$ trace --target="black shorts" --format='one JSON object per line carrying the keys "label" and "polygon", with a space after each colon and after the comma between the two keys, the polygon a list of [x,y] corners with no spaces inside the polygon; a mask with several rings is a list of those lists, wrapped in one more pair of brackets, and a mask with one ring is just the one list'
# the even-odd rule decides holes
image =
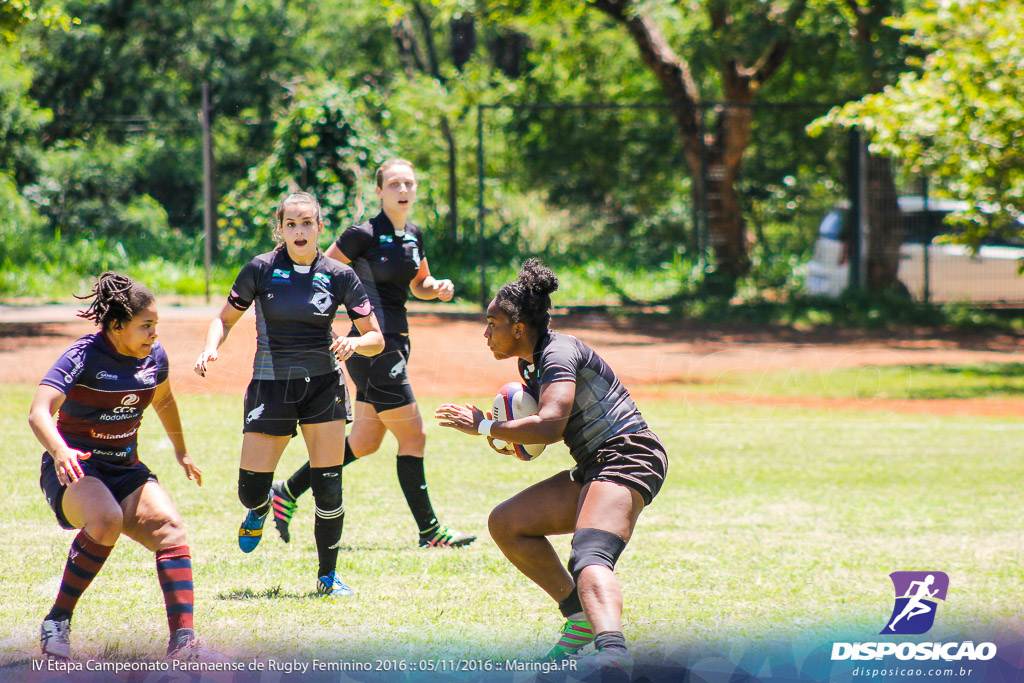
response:
{"label": "black shorts", "polygon": [[[104,484],[119,504],[149,481],[158,481],[156,475],[141,461],[129,465],[123,464],[112,464],[90,458],[79,461],[84,476],[94,477]],[[65,529],[76,528],[69,523],[62,511],[62,500],[67,487],[59,482],[52,457],[48,452],[44,452],[41,463],[40,486],[61,527]]]}
{"label": "black shorts", "polygon": [[252,432],[276,436],[297,436],[297,425],[322,423],[342,420],[351,421],[351,413],[346,386],[340,371],[316,376],[276,380],[251,380],[245,395],[243,433]]}
{"label": "black shorts", "polygon": [[415,402],[408,376],[408,364],[411,348],[409,336],[405,334],[385,334],[385,347],[380,354],[370,357],[355,354],[346,361],[346,370],[356,386],[356,400],[372,405],[378,413],[402,407]]}
{"label": "black shorts", "polygon": [[660,490],[667,474],[668,464],[666,451],[659,438],[650,429],[612,437],[601,446],[595,456],[571,469],[569,473],[572,480],[584,484],[596,480],[617,483],[637,490],[643,498],[645,505],[649,505]]}

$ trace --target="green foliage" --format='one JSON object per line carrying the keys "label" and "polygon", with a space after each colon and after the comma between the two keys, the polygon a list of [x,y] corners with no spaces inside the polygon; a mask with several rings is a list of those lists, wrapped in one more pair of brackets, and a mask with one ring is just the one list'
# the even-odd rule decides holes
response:
{"label": "green foliage", "polygon": [[[838,109],[816,123],[816,130],[828,125],[859,126],[870,132],[873,150],[904,161],[912,170],[936,180],[942,193],[980,205],[970,215],[965,240],[975,245],[1001,226],[1024,215],[1024,102],[1020,85],[1024,77],[1024,42],[1019,29],[1024,22],[1024,5],[1019,0],[997,3],[975,0],[948,3],[929,0],[892,23],[899,28],[914,30],[909,42],[929,52],[921,63],[921,71],[904,74],[896,85]],[[1002,213],[1004,218],[992,221],[992,210]]]}
{"label": "green foliage", "polygon": [[160,141],[152,138],[143,138],[131,144],[118,145],[102,137],[63,145],[41,157],[38,180],[24,190],[26,196],[47,220],[50,233],[69,241],[106,242],[120,244],[125,253],[141,257],[156,255],[172,259],[180,259],[193,254],[194,242],[169,226],[165,209],[150,196],[139,193],[140,176],[144,174],[150,154],[159,153]]}
{"label": "green foliage", "polygon": [[80,22],[77,18],[70,17],[60,8],[54,6],[48,2],[37,0],[1,0],[0,5],[0,48],[5,43],[12,43],[16,41],[20,32],[27,26],[36,23],[40,24],[45,27],[51,27],[65,30],[69,29],[71,25]]}
{"label": "green foliage", "polygon": [[249,172],[223,200],[219,209],[223,251],[229,260],[238,262],[273,247],[274,212],[280,199],[293,191],[308,191],[317,196],[323,208],[326,238],[359,216],[361,204],[367,202],[360,193],[373,184],[374,169],[387,157],[386,113],[368,87],[350,93],[331,82],[314,87],[299,86],[275,130],[273,149],[269,155]]}
{"label": "green foliage", "polygon": [[18,58],[18,46],[8,45],[0,41],[0,171],[13,171],[16,178],[23,179],[29,175],[38,141],[37,134],[42,125],[49,120],[50,112],[41,108],[28,95],[31,82],[31,72],[21,64]]}
{"label": "green foliage", "polygon": [[38,253],[38,246],[44,235],[43,227],[46,222],[19,193],[12,177],[0,170],[0,271],[13,274],[21,265],[32,261]]}

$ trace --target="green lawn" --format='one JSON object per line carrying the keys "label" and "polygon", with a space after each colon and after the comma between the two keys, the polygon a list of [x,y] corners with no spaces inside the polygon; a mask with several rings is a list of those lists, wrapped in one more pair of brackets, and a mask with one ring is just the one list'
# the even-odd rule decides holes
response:
{"label": "green lawn", "polygon": [[[785,640],[820,643],[839,636],[872,640],[893,607],[890,571],[941,570],[950,575],[950,592],[928,637],[937,640],[959,633],[1000,631],[1019,612],[1023,554],[1020,487],[1024,472],[1020,449],[1024,426],[1011,420],[822,412],[802,408],[667,401],[640,406],[669,449],[671,466],[666,488],[641,518],[634,539],[617,567],[626,598],[625,633],[638,659],[664,656],[681,648],[729,648],[731,644]],[[427,468],[432,497],[443,522],[478,533],[478,542],[458,551],[417,550],[415,529],[394,475],[394,441],[386,441],[380,453],[345,469],[346,521],[340,571],[357,592],[353,598],[325,601],[313,595],[315,575],[311,498],[302,499],[289,546],[270,527],[261,546],[250,556],[239,552],[234,536],[244,512],[236,497],[241,396],[179,396],[191,451],[206,474],[201,490],[182,477],[154,415],[147,416],[140,438],[144,460],[156,471],[186,520],[194,556],[197,629],[211,647],[233,655],[353,658],[443,656],[494,659],[538,657],[551,645],[561,622],[554,603],[510,566],[487,535],[486,516],[495,503],[571,463],[563,446],[552,447],[536,462],[524,463],[492,454],[482,441],[430,425]],[[25,421],[32,388],[0,384],[1,425],[7,445],[0,472],[11,487],[0,526],[0,667],[38,656],[38,624],[54,599],[72,533],[59,529],[38,488],[39,447]],[[73,646],[79,657],[151,659],[162,657],[167,628],[151,553],[123,538],[75,612]],[[286,453],[278,472],[290,471],[305,457],[297,439]],[[424,414],[431,415],[440,398],[422,399]],[[567,558],[569,538],[555,545]]]}
{"label": "green lawn", "polygon": [[813,369],[772,370],[758,374],[747,372],[731,372],[686,386],[689,393],[729,396],[786,397],[812,397],[867,400],[882,399],[1018,399],[1024,397],[1024,363],[987,363],[974,365],[923,364],[919,365],[878,365]]}

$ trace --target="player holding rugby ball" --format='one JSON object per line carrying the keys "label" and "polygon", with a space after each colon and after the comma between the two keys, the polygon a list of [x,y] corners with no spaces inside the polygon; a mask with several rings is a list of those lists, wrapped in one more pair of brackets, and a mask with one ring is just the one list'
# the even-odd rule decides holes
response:
{"label": "player holding rugby ball", "polygon": [[[658,494],[667,473],[667,455],[658,437],[652,432],[614,372],[592,349],[575,337],[549,330],[551,295],[558,287],[557,277],[532,257],[524,263],[515,282],[502,286],[487,309],[487,324],[484,335],[496,359],[517,358],[520,376],[539,401],[538,414],[508,421],[492,422],[477,407],[443,404],[435,414],[441,426],[518,444],[548,444],[564,440],[576,465],[528,488],[496,507],[489,516],[489,532],[508,559],[557,601],[566,620],[560,639],[546,657],[558,658],[575,653],[593,640],[597,652],[581,661],[582,670],[608,668],[629,671],[632,666],[621,627],[622,594],[613,569],[630,538],[641,510]],[[568,569],[562,566],[548,536],[574,533]]]}

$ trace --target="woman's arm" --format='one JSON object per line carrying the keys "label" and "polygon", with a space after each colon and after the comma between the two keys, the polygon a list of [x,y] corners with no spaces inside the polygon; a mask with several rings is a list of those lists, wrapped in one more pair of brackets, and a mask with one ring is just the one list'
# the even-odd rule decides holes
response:
{"label": "woman's arm", "polygon": [[350,264],[351,260],[338,248],[336,242],[333,242],[324,253],[324,255],[345,264]]}
{"label": "woman's arm", "polygon": [[416,276],[410,284],[410,289],[414,296],[424,300],[439,299],[443,301],[450,301],[454,295],[454,286],[450,279],[438,280],[431,276],[427,260],[423,257]]}
{"label": "woman's arm", "polygon": [[[489,434],[492,438],[520,444],[551,444],[562,440],[563,432],[570,416],[575,395],[575,381],[556,381],[542,385],[538,414],[514,420],[492,422]],[[443,427],[450,427],[471,435],[478,434],[479,423],[485,418],[481,410],[472,405],[462,406],[451,404],[444,404],[436,411],[435,416]]]}
{"label": "woman's arm", "polygon": [[371,312],[369,315],[355,319],[354,324],[361,336],[355,337],[338,336],[329,347],[339,361],[345,361],[355,353],[366,356],[373,356],[379,354],[384,348],[384,339],[375,315]]}
{"label": "woman's arm", "polygon": [[194,369],[197,374],[205,377],[207,370],[207,363],[216,361],[218,357],[218,348],[227,336],[234,325],[244,315],[244,311],[240,311],[229,303],[225,303],[218,317],[213,319],[208,328],[204,350],[199,355],[195,363]]}
{"label": "woman's arm", "polygon": [[198,485],[202,486],[202,472],[193,462],[186,449],[183,431],[177,405],[171,389],[169,379],[156,386],[152,404],[173,446],[176,458],[184,470],[187,478],[196,481]]}
{"label": "woman's arm", "polygon": [[56,388],[46,385],[40,385],[31,404],[29,415],[29,423],[34,434],[39,442],[53,458],[58,481],[63,485],[71,484],[84,476],[79,460],[91,457],[91,452],[84,452],[69,447],[59,432],[53,416],[64,402],[66,396]]}

